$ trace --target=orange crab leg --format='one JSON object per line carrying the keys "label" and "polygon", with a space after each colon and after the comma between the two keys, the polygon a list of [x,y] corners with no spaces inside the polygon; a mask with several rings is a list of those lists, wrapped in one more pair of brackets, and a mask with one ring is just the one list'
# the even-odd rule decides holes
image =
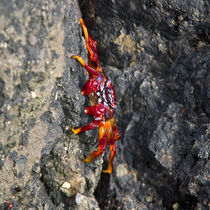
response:
{"label": "orange crab leg", "polygon": [[90,55],[90,59],[95,62],[99,61],[98,60],[97,51],[97,42],[92,39],[89,34],[87,28],[84,23],[83,19],[81,17],[79,20],[84,33],[86,44],[86,46]]}
{"label": "orange crab leg", "polygon": [[116,153],[117,148],[116,150],[114,135],[112,123],[113,123],[113,118],[109,120],[106,123],[107,137],[109,145],[110,150],[111,152],[109,158],[108,168],[107,170],[103,170],[103,173],[112,173],[113,163],[113,159]]}
{"label": "orange crab leg", "polygon": [[110,145],[110,150],[111,152],[109,158],[108,169],[107,170],[103,170],[103,173],[112,173],[113,165],[113,160],[116,153],[117,149],[115,145]]}
{"label": "orange crab leg", "polygon": [[114,135],[114,139],[115,141],[119,140],[120,136],[120,133],[117,127],[116,122],[113,116],[110,120],[110,121]]}
{"label": "orange crab leg", "polygon": [[100,119],[99,121],[95,120],[88,125],[86,125],[80,128],[76,129],[73,128],[71,129],[74,134],[77,135],[88,130],[95,129],[98,125],[100,123]]}
{"label": "orange crab leg", "polygon": [[77,60],[82,64],[82,65],[91,75],[95,76],[99,76],[99,73],[93,68],[87,65],[87,64],[81,56],[74,55],[70,57]]}
{"label": "orange crab leg", "polygon": [[97,151],[94,151],[85,159],[83,161],[88,163],[92,161],[94,159],[101,155],[105,150],[106,142],[107,141],[106,134],[106,130],[105,123],[103,122],[101,122],[99,126],[99,146]]}

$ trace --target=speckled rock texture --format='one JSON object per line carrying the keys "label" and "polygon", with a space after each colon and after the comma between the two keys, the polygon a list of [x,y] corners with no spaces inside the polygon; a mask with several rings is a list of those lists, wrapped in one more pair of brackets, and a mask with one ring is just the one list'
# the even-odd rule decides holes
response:
{"label": "speckled rock texture", "polygon": [[[14,209],[175,209],[195,209],[204,210],[209,208],[210,194],[209,190],[210,170],[209,156],[210,146],[210,110],[209,106],[210,92],[210,54],[209,21],[210,3],[206,0],[155,0],[110,1],[96,0],[81,0],[78,5],[76,0],[27,0],[1,0],[0,5],[0,209],[8,209],[8,200],[12,203]],[[118,100],[116,118],[122,137],[117,143],[117,152],[114,162],[114,169],[111,175],[101,174],[102,168],[106,168],[109,152],[88,165],[80,161],[97,147],[98,135],[97,130],[89,131],[77,136],[71,133],[70,128],[84,125],[92,121],[84,112],[84,108],[88,106],[88,98],[81,95],[80,91],[87,79],[87,74],[80,64],[69,58],[75,53],[87,59],[84,39],[78,22],[81,12],[92,36],[98,43],[99,56],[103,71],[113,82]]]}
{"label": "speckled rock texture", "polygon": [[[210,148],[210,109],[209,105],[210,95],[210,27],[210,21],[209,17],[210,7],[209,1],[201,0],[168,0],[149,0],[113,1],[81,1],[81,9],[93,37],[98,40],[99,46],[98,50],[103,69],[112,80],[115,86],[118,102],[117,118],[122,136],[117,145],[118,149],[114,165],[114,173],[109,177],[102,175],[95,194],[101,209],[209,209],[210,191],[209,183],[210,179],[210,164],[208,160]],[[107,191],[101,191],[102,187]]]}
{"label": "speckled rock texture", "polygon": [[[94,167],[89,167],[80,160],[93,146],[97,138],[88,137],[86,143],[70,133],[70,126],[77,126],[81,120],[83,112],[82,107],[86,100],[80,94],[80,89],[86,78],[86,74],[75,61],[70,60],[70,56],[74,53],[80,53],[85,57],[86,53],[85,46],[78,20],[80,16],[80,11],[75,1],[40,0],[36,1],[0,1],[0,62],[1,66],[0,79],[0,166],[0,209],[7,209],[9,200],[12,204],[14,209],[63,209],[69,207],[79,209],[84,207],[90,209],[97,209],[98,205],[93,195],[100,176],[102,166],[100,158],[95,162]],[[92,143],[87,142],[90,138]]]}

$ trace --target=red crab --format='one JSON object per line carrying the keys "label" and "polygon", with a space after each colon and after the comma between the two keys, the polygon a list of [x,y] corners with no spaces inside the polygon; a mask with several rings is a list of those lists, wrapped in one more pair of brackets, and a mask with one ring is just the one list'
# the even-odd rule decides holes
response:
{"label": "red crab", "polygon": [[102,72],[101,67],[99,63],[97,51],[97,42],[93,40],[90,36],[82,18],[80,18],[79,21],[84,33],[87,48],[88,52],[88,64],[84,61],[82,57],[75,55],[71,57],[79,61],[89,74],[89,79],[82,89],[82,95],[88,95],[90,100],[90,106],[85,109],[85,113],[94,117],[94,121],[89,124],[77,129],[72,128],[72,132],[76,135],[88,130],[95,129],[98,125],[99,129],[99,146],[97,151],[94,151],[85,159],[83,161],[88,163],[102,154],[105,150],[106,142],[108,141],[109,146],[111,153],[109,157],[108,169],[102,171],[105,173],[112,173],[113,163],[113,159],[117,150],[114,142],[120,138],[120,134],[117,127],[113,114],[117,107],[116,102],[115,92],[111,82]]}

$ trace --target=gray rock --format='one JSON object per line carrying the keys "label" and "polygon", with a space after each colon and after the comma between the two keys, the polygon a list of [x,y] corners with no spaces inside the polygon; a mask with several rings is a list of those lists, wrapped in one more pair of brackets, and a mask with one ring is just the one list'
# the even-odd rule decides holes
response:
{"label": "gray rock", "polygon": [[[85,100],[80,94],[81,83],[85,82],[86,74],[75,61],[70,60],[70,55],[81,52],[84,57],[86,53],[78,20],[81,13],[75,1],[57,1],[51,0],[41,1],[4,1],[0,3],[1,12],[0,59],[1,64],[0,83],[0,136],[1,140],[0,149],[0,190],[0,207],[7,208],[9,200],[15,209],[61,209],[76,205],[74,197],[77,193],[84,194],[91,204],[91,199],[94,199],[93,193],[99,179],[101,168],[101,159],[97,160],[98,164],[86,165],[80,160],[93,148],[83,143],[87,137],[83,135],[83,140],[70,134],[70,127],[79,125],[83,111],[81,102]],[[71,187],[64,191],[61,185],[65,182],[69,182]]]}
{"label": "gray rock", "polygon": [[[208,209],[209,193],[208,189],[209,183],[204,177],[209,177],[209,173],[205,170],[209,155],[209,75],[209,14],[210,8],[209,1],[198,0],[188,1],[164,1],[160,0],[154,1],[150,0],[140,1],[92,1],[88,3],[81,0],[81,9],[92,35],[98,42],[99,57],[104,71],[113,81],[117,95],[118,104],[117,119],[122,136],[117,143],[118,150],[114,164],[115,171],[109,180],[101,176],[95,195],[100,207],[104,209],[121,208],[129,209],[138,207],[142,203],[149,209]],[[127,203],[127,195],[134,195]],[[137,199],[139,203],[135,204]]]}
{"label": "gray rock", "polygon": [[85,70],[76,62],[69,57],[74,54],[78,54],[87,59],[85,43],[78,21],[81,11],[74,0],[62,1],[50,0],[26,1],[0,1],[0,61],[1,66],[0,79],[0,208],[8,208],[8,200],[12,203],[14,209],[164,209],[208,209],[209,191],[209,110],[210,84],[209,67],[209,24],[208,16],[210,8],[209,1],[200,0],[182,1],[147,0],[137,1],[79,1],[85,22],[92,36],[98,43],[98,52],[103,71],[113,82],[117,96],[118,108],[115,115],[122,136],[116,144],[118,149],[114,162],[114,169],[111,175],[101,174],[102,167],[107,166],[108,152],[90,164],[85,164],[81,160],[97,148],[98,138],[97,130],[87,132],[78,136],[72,134],[69,128],[83,126],[92,119],[84,113],[84,108],[88,106],[88,99],[79,94],[87,78]]}

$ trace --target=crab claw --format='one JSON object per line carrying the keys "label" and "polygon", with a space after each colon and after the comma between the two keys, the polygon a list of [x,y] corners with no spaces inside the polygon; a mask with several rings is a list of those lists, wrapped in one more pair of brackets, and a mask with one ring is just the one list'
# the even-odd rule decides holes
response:
{"label": "crab claw", "polygon": [[93,116],[98,117],[103,114],[104,114],[105,110],[106,110],[104,106],[103,105],[99,103],[98,105],[94,105],[89,107],[85,109],[85,113]]}
{"label": "crab claw", "polygon": [[89,80],[84,86],[81,92],[83,96],[84,95],[88,95],[93,92],[97,91],[97,90],[99,86],[99,82],[98,84],[97,80],[93,79],[89,79]]}

